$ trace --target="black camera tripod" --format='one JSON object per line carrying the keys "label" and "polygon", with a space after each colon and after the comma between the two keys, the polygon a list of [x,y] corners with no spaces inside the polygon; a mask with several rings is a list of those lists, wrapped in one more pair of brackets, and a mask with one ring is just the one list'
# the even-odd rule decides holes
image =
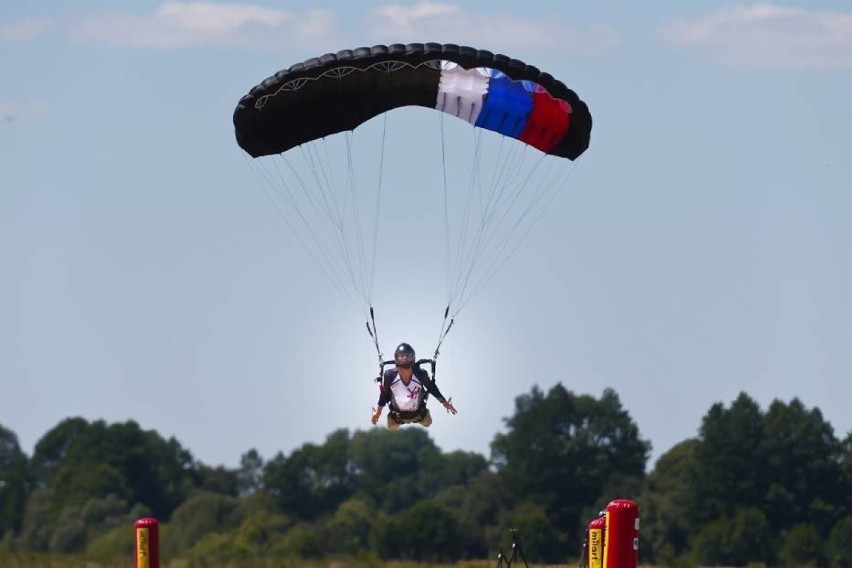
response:
{"label": "black camera tripod", "polygon": [[512,528],[508,530],[512,536],[512,551],[510,557],[508,558],[504,555],[503,548],[500,547],[497,559],[497,568],[503,568],[505,563],[505,568],[511,568],[512,564],[516,561],[519,555],[525,566],[525,567],[530,568],[525,557],[521,544],[521,540],[518,529]]}

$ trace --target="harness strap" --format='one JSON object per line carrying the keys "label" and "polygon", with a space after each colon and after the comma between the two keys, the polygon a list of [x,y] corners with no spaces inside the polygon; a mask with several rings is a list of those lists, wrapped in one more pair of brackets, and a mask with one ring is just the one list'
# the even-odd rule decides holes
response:
{"label": "harness strap", "polygon": [[409,422],[419,422],[425,417],[426,411],[426,405],[421,403],[420,409],[413,411],[403,411],[391,409],[390,414],[396,422],[401,423],[404,421]]}

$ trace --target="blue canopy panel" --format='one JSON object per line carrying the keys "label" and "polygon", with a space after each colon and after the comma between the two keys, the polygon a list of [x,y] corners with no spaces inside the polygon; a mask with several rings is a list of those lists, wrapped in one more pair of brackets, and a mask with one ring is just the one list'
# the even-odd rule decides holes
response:
{"label": "blue canopy panel", "polygon": [[533,105],[532,93],[523,82],[513,81],[497,70],[489,69],[490,77],[488,93],[484,101],[483,106],[475,125],[514,138],[518,139],[525,126]]}
{"label": "blue canopy panel", "polygon": [[487,129],[520,140],[546,152],[553,148],[568,128],[571,108],[567,102],[552,98],[543,87],[531,81],[525,80],[515,81],[499,70],[488,68],[465,69],[451,61],[442,61],[436,109],[465,120],[477,127]]}

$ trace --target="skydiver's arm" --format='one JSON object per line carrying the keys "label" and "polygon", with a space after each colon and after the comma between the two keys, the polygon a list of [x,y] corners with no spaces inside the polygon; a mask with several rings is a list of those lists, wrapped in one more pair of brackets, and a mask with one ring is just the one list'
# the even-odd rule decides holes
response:
{"label": "skydiver's arm", "polygon": [[377,403],[380,408],[384,406],[390,402],[391,393],[389,389],[385,389],[382,385],[380,388],[380,394]]}
{"label": "skydiver's arm", "polygon": [[374,407],[372,411],[371,420],[372,424],[376,424],[382,413],[383,407],[384,406],[377,406],[379,407]]}
{"label": "skydiver's arm", "polygon": [[446,402],[446,399],[440,391],[434,381],[430,381],[430,383],[427,389],[432,395],[442,403]]}
{"label": "skydiver's arm", "polygon": [[390,401],[390,392],[382,387],[380,387],[380,395],[376,407],[374,407],[372,412],[371,419],[372,424],[376,424],[381,415],[385,405]]}
{"label": "skydiver's arm", "polygon": [[446,400],[440,391],[440,390],[434,380],[427,374],[425,379],[423,383],[427,391],[436,398],[443,404]]}
{"label": "skydiver's arm", "polygon": [[424,384],[428,392],[437,398],[448,412],[456,415],[457,411],[452,403],[452,399],[446,399],[442,394],[433,379],[427,375],[427,379]]}

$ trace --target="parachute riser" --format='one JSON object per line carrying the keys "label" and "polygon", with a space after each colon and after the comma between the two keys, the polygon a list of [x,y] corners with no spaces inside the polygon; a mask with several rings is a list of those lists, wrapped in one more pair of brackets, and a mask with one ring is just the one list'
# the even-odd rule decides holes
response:
{"label": "parachute riser", "polygon": [[377,353],[380,364],[380,368],[384,369],[383,368],[383,355],[379,346],[378,336],[377,331],[374,314],[374,310],[371,305],[369,309],[370,317],[372,324],[372,328],[370,320],[366,322],[367,331],[373,340]]}
{"label": "parachute riser", "polygon": [[449,316],[450,310],[450,306],[448,305],[445,310],[438,342],[433,355],[433,359],[436,361],[440,353],[440,349],[442,344],[452,327],[454,322],[454,318],[450,318],[449,324],[447,324],[447,319]]}

